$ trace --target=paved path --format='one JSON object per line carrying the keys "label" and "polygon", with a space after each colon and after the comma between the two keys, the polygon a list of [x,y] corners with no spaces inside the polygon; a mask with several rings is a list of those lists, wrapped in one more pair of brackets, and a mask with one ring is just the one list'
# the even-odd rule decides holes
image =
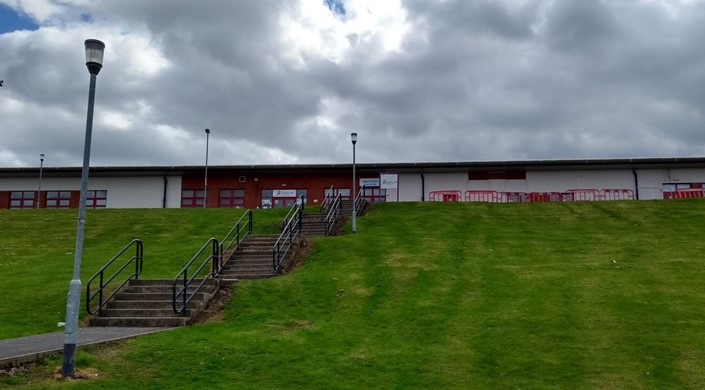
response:
{"label": "paved path", "polygon": [[[13,339],[0,340],[0,365],[13,364],[33,361],[37,360],[46,355],[63,351],[64,331],[25,337]],[[87,328],[79,328],[78,337],[78,345],[82,346],[107,342],[129,338],[151,333],[172,329],[174,328],[137,328],[107,327],[91,327]]]}

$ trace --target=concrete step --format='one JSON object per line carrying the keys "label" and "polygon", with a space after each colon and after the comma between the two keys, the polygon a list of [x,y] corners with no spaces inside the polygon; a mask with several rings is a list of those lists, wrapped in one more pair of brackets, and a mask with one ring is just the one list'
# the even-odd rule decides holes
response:
{"label": "concrete step", "polygon": [[233,267],[223,271],[220,275],[228,273],[246,271],[268,271],[274,269],[271,262],[267,264],[256,264]]}
{"label": "concrete step", "polygon": [[260,273],[236,273],[225,275],[223,275],[223,281],[235,281],[243,279],[255,279],[268,278],[280,275],[280,274],[272,270],[271,272],[265,273],[264,272]]}
{"label": "concrete step", "polygon": [[[161,293],[167,293],[171,294],[173,289],[172,286],[153,286],[146,285],[142,286],[128,286],[120,293],[138,294]],[[216,285],[203,285],[199,291],[208,293],[212,292],[216,289]],[[192,283],[186,290],[190,293],[194,292],[198,286]],[[180,291],[183,286],[180,284],[176,285],[177,292]]]}
{"label": "concrete step", "polygon": [[[130,285],[166,285],[171,286],[173,279],[133,279],[130,281]],[[216,281],[212,279],[208,279],[204,284],[216,284]],[[201,279],[195,279],[200,282]]]}
{"label": "concrete step", "polygon": [[[172,300],[171,300],[155,301],[141,301],[137,300],[133,301],[124,300],[120,301],[112,301],[108,303],[106,309],[172,309]],[[198,307],[201,303],[200,301],[192,301],[188,305],[188,309],[194,309]]]}
{"label": "concrete step", "polygon": [[[121,293],[115,296],[114,299],[116,301],[157,301],[172,300],[172,292],[167,293]],[[201,292],[195,294],[193,299],[201,301],[205,300],[208,294]]]}
{"label": "concrete step", "polygon": [[89,320],[89,324],[92,326],[129,327],[173,327],[184,326],[188,323],[189,319],[188,317],[183,317],[174,316],[170,317],[149,318],[137,317],[94,317]]}
{"label": "concrete step", "polygon": [[[171,307],[166,309],[103,309],[101,312],[100,317],[115,317],[128,318],[132,317],[149,318],[157,317],[158,318],[178,316]],[[187,309],[186,313],[186,317],[189,317],[196,311]],[[177,307],[181,307],[180,306],[177,302]]]}
{"label": "concrete step", "polygon": [[272,261],[273,261],[271,257],[259,260],[251,260],[243,259],[236,261],[232,261],[226,264],[221,271],[221,273],[226,270],[243,267],[254,266],[267,265],[272,266]]}
{"label": "concrete step", "polygon": [[231,261],[237,261],[247,259],[259,260],[262,259],[268,259],[266,258],[272,259],[273,255],[273,251],[269,250],[268,252],[248,253],[238,253],[231,257]]}

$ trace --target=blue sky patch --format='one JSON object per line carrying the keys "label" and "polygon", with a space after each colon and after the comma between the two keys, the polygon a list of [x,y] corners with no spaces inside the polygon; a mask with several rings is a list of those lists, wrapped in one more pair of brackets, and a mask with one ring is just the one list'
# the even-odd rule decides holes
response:
{"label": "blue sky patch", "polygon": [[39,26],[26,16],[17,12],[5,5],[0,4],[0,34],[20,30],[36,30]]}
{"label": "blue sky patch", "polygon": [[346,11],[342,0],[324,0],[325,5],[334,13],[338,15],[345,15]]}

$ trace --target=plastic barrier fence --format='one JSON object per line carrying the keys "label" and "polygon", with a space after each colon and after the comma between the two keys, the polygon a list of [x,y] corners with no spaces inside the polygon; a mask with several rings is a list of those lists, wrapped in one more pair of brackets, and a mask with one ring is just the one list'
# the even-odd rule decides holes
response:
{"label": "plastic barrier fence", "polygon": [[565,192],[570,196],[570,200],[575,201],[597,201],[602,200],[600,193],[597,189],[569,189]]}
{"label": "plastic barrier fence", "polygon": [[681,189],[671,192],[671,199],[694,198],[700,198],[705,197],[705,189],[690,188],[692,189]]}
{"label": "plastic barrier fence", "polygon": [[629,189],[601,189],[600,194],[602,200],[634,200],[634,194],[633,190]]}
{"label": "plastic barrier fence", "polygon": [[500,200],[499,193],[496,191],[469,190],[465,192],[465,202],[481,202],[498,203]]}
{"label": "plastic barrier fence", "polygon": [[442,191],[433,191],[429,193],[429,201],[444,202],[458,202],[462,200],[462,195],[461,191],[451,190],[446,190]]}
{"label": "plastic barrier fence", "polygon": [[531,192],[529,195],[531,202],[559,202],[571,199],[569,195],[564,193],[558,192]]}
{"label": "plastic barrier fence", "polygon": [[508,203],[513,202],[530,202],[530,194],[525,192],[500,192],[500,202]]}

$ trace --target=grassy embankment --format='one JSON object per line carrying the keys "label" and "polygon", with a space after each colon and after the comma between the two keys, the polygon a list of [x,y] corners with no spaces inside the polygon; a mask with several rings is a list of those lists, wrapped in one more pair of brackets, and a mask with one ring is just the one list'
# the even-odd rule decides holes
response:
{"label": "grassy embankment", "polygon": [[[67,383],[41,379],[60,360],[54,359],[28,373],[0,380],[0,384],[34,388],[191,388],[646,388],[705,388],[705,293],[704,239],[705,201],[536,204],[390,204],[378,206],[358,221],[359,234],[315,239],[313,252],[300,269],[284,277],[240,283],[227,305],[224,320],[130,340],[115,346],[79,349],[78,365],[99,370],[97,379]],[[57,300],[52,313],[29,308],[38,321],[44,316],[61,317],[69,271],[58,273],[57,257],[70,269],[73,230],[69,226],[48,228],[35,250],[26,235],[16,231],[7,238],[8,226],[31,226],[29,219],[44,219],[43,225],[55,224],[46,213],[1,213],[0,233],[4,263],[13,262],[14,275],[2,273],[2,285],[23,299],[2,302],[0,332],[3,337],[44,331],[55,325],[56,317],[45,327],[26,323],[18,306],[33,307],[37,300]],[[212,228],[199,213],[224,213],[220,210],[147,210],[148,222],[128,223],[125,215],[145,212],[107,210],[90,214],[87,253],[109,253],[130,237],[116,238],[124,229],[155,240],[144,247],[167,257],[175,257],[166,242],[197,248],[204,240],[193,232]],[[19,276],[54,267],[51,277],[61,278],[55,294],[34,292],[35,283],[18,283]],[[217,227],[215,235],[227,228]]]}

